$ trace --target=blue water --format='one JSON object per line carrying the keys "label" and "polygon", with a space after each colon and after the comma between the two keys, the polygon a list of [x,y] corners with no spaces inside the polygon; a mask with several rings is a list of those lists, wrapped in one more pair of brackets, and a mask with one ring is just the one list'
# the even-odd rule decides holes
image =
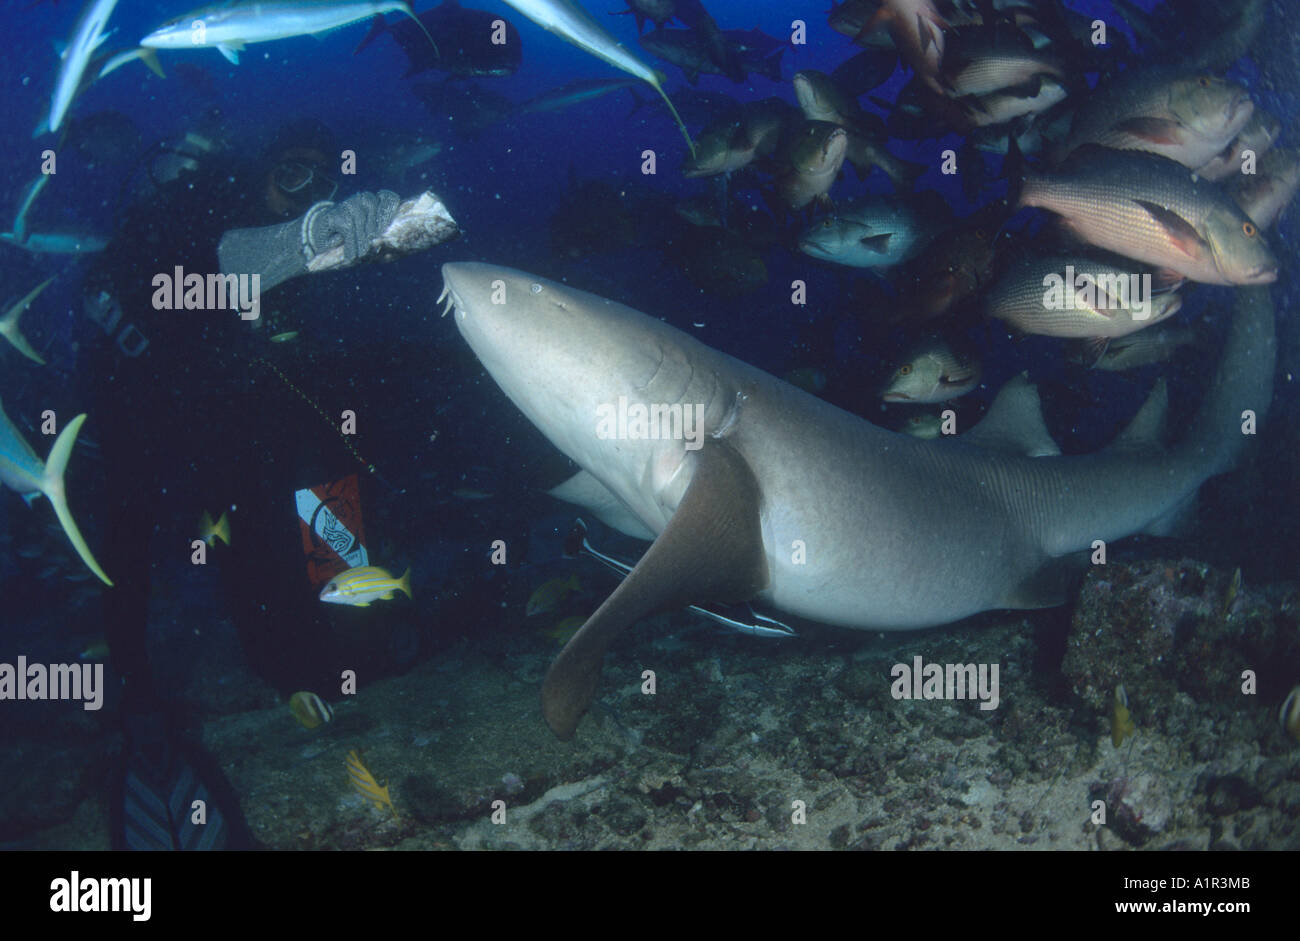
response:
{"label": "blue water", "polygon": [[[548,224],[573,180],[597,179],[667,199],[708,194],[708,183],[681,178],[684,141],[650,89],[639,93],[648,103],[629,118],[627,97],[618,93],[562,112],[512,116],[470,140],[448,134],[409,90],[411,83],[443,80],[438,72],[403,80],[407,60],[386,36],[354,56],[365,22],[325,35],[249,46],[236,67],[211,50],[162,54],[166,81],[134,62],[93,87],[73,106],[72,119],[114,108],[136,123],[146,144],[192,131],[203,112],[218,106],[232,130],[238,158],[255,155],[287,120],[314,118],[329,126],[342,148],[362,129],[378,126],[439,137],[445,148],[414,181],[442,196],[464,233],[459,241],[382,266],[363,267],[297,288],[310,304],[294,314],[308,352],[288,370],[317,396],[358,388],[370,409],[359,445],[382,478],[380,504],[401,557],[413,561],[423,612],[432,612],[446,578],[500,577],[482,565],[485,525],[511,524],[527,546],[524,578],[556,558],[565,514],[533,492],[535,469],[561,467],[548,446],[486,378],[449,320],[438,319],[439,265],[451,260],[484,260],[563,279],[663,318],[708,344],[779,375],[795,367],[820,367],[831,379],[825,397],[873,421],[889,421],[877,395],[886,367],[902,349],[867,345],[846,289],[862,275],[819,264],[779,246],[766,251],[767,286],[734,300],[703,294],[652,245],[566,260],[552,257]],[[39,371],[0,349],[0,401],[44,454],[31,421],[44,408],[92,412],[85,434],[93,441],[96,403],[76,398],[88,349],[107,341],[82,312],[83,278],[93,259],[34,255],[0,244],[0,296],[15,298],[46,277],[58,278],[23,324],[51,364]],[[32,138],[32,129],[46,112],[58,62],[52,44],[69,35],[79,11],[74,0],[0,12],[6,55],[0,67],[0,149],[8,169],[0,186],[0,219],[7,223],[51,138]],[[1202,548],[1228,565],[1253,565],[1260,577],[1294,574],[1297,505],[1295,432],[1264,442],[1264,467],[1230,519],[1211,518],[1219,534]],[[743,85],[703,75],[697,88],[745,101],[776,95],[795,103],[788,77],[803,67],[830,71],[858,50],[826,25],[826,0],[714,1],[707,5],[720,26],[786,36],[795,16],[807,22],[807,44],[786,51],[779,85],[755,74]],[[1159,367],[1130,377],[1093,374],[1071,398],[1047,396],[1049,423],[1068,454],[1090,450],[1105,442],[1139,406]],[[473,4],[509,17],[521,33],[525,64],[513,77],[474,79],[478,85],[518,102],[577,78],[619,77],[619,73],[491,0]],[[32,213],[34,229],[112,233],[120,217],[119,177],[60,155],[59,173]],[[1028,367],[1037,379],[1064,381],[1059,344],[1039,338],[1015,342],[1001,330],[978,327],[965,336],[984,352],[984,382],[971,399],[987,402],[1005,380]],[[1281,355],[1274,418],[1289,426],[1300,411],[1291,374],[1299,344],[1290,300],[1299,214],[1292,210],[1270,240],[1282,265],[1278,302]],[[8,595],[31,644],[64,645],[93,632],[95,614],[87,607],[70,626],[16,587]],[[1243,61],[1228,74],[1248,84],[1257,104],[1283,119],[1285,145],[1296,146],[1297,87],[1259,84],[1255,66]],[[939,190],[962,215],[975,208],[936,166],[950,140],[890,143],[895,155],[930,166],[918,186]],[[122,3],[114,15],[111,45],[120,46],[189,7],[187,3]],[[17,535],[0,550],[0,579],[13,586],[31,567],[14,553],[33,525],[17,498],[0,496],[0,524]],[[102,517],[75,494],[95,492],[96,461],[81,450],[74,459],[73,502],[93,547],[102,533]],[[1172,375],[1174,402],[1195,400],[1218,353],[1214,343],[1190,355]],[[1206,317],[1211,336],[1221,335],[1231,290],[1201,286],[1179,319]],[[619,0],[587,0],[588,9],[622,42],[639,51],[632,17],[605,15]],[[838,201],[891,188],[879,174],[864,183],[849,171],[832,192]],[[454,487],[481,489],[509,499],[490,508],[450,497]],[[201,89],[168,67],[182,61],[203,69],[209,87]],[[339,198],[379,185],[365,172],[343,179]],[[657,62],[672,96],[686,87],[677,67]],[[313,349],[344,369],[328,375],[313,372]],[[807,307],[788,303],[793,279],[808,283]],[[215,439],[194,461],[221,461],[227,443]],[[891,100],[905,80],[901,70],[873,95]],[[658,173],[640,173],[645,149],[658,154]],[[159,529],[184,535],[189,520],[159,520]],[[1080,12],[1109,15],[1108,4],[1071,3]],[[195,387],[202,386],[211,363],[191,364]],[[977,205],[1006,192],[1006,183],[994,180]],[[456,622],[447,631],[468,633],[474,625]],[[157,270],[170,269],[168,254],[160,251]],[[203,493],[182,494],[199,508]],[[739,197],[762,206],[756,191]]]}

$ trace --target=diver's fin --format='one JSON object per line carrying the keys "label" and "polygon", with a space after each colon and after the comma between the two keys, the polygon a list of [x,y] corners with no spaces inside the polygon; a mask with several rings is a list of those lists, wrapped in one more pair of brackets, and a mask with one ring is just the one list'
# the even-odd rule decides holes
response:
{"label": "diver's fin", "polygon": [[606,648],[623,630],[649,614],[694,602],[709,601],[739,602],[751,598],[767,584],[768,576],[759,521],[760,494],[755,476],[742,457],[726,443],[710,441],[698,452],[693,477],[668,525],[630,573],[566,645],[548,671],[542,690],[542,716],[559,739],[569,740],[593,698]]}
{"label": "diver's fin", "polygon": [[86,418],[84,412],[72,420],[58,435],[46,461],[40,490],[49,500],[65,532],[79,556],[89,569],[107,585],[112,587],[113,583],[98,564],[72,516],[67,503],[64,484],[64,473],[79,431]]}
{"label": "diver's fin", "polygon": [[1036,386],[1022,373],[1006,383],[999,391],[984,418],[972,429],[959,439],[983,448],[1032,457],[1060,456],[1061,450],[1049,433],[1042,415],[1040,398]]}
{"label": "diver's fin", "polygon": [[118,850],[147,851],[212,851],[241,848],[253,842],[242,823],[237,805],[217,770],[206,768],[201,755],[190,761],[172,739],[169,727],[171,719],[162,710],[128,716],[124,752],[126,764],[113,807],[112,848]]}

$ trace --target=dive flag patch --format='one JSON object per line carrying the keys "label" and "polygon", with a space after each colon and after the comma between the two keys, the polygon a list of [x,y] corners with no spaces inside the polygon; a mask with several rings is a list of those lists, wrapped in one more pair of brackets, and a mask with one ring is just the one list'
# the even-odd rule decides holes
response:
{"label": "dive flag patch", "polygon": [[348,569],[368,565],[357,475],[351,475],[340,480],[296,491],[295,499],[307,562],[308,576],[314,588],[318,588],[335,575]]}

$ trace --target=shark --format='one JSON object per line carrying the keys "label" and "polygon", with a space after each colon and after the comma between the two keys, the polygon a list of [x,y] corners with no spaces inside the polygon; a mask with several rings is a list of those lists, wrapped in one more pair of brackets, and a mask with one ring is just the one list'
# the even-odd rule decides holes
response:
{"label": "shark", "polygon": [[11,307],[0,319],[0,336],[10,343],[18,352],[39,365],[45,365],[45,361],[31,346],[19,329],[19,319],[41,293],[54,279],[50,278],[40,284]]}
{"label": "shark", "polygon": [[78,434],[87,416],[81,413],[65,426],[55,439],[46,462],[42,462],[0,406],[0,483],[18,493],[30,506],[41,494],[48,498],[63,529],[82,561],[103,583],[111,587],[113,583],[96,560],[71,514],[67,501],[64,483],[64,473]]}
{"label": "shark", "polygon": [[[601,510],[602,518],[628,533],[654,539],[630,572],[556,656],[541,687],[542,716],[559,739],[570,739],[595,695],[606,650],[623,631],[650,614],[687,605],[749,603],[829,625],[871,630],[911,630],[947,624],[987,610],[1049,608],[1070,601],[1096,547],[1137,533],[1168,534],[1191,513],[1201,483],[1232,468],[1250,439],[1242,428],[1249,414],[1262,423],[1271,401],[1276,345],[1272,298],[1265,287],[1238,288],[1220,365],[1182,439],[1166,447],[1163,438],[1168,394],[1159,383],[1113,443],[1092,454],[1027,456],[1042,449],[1015,439],[1018,423],[1037,433],[1040,422],[1004,422],[996,434],[925,441],[878,427],[630,307],[524,272],[479,262],[443,265],[445,308],[489,375],[529,420],[582,470],[570,491]],[[606,418],[613,403],[630,414],[689,408],[704,434],[685,437],[671,420],[655,425],[627,423],[626,433],[612,433]]]}

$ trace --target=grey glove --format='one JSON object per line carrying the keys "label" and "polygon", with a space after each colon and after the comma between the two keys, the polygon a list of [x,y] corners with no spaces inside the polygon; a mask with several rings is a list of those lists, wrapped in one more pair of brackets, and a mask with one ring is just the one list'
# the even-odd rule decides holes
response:
{"label": "grey glove", "polygon": [[[376,193],[359,193],[340,203],[323,202],[312,206],[302,218],[288,223],[258,228],[233,230],[224,234],[218,246],[219,265],[223,274],[260,274],[260,290],[266,291],[289,279],[308,272],[346,267],[366,256],[395,218],[400,202],[399,197],[389,190]],[[329,258],[327,264],[321,261],[322,256]]]}
{"label": "grey glove", "polygon": [[317,270],[310,264],[315,258],[339,247],[343,249],[342,261],[331,263],[330,268],[345,267],[353,264],[369,252],[374,242],[378,241],[396,216],[400,200],[396,193],[385,190],[374,194],[366,192],[356,194],[341,203],[319,203],[309,209],[302,219],[302,239],[309,268]]}

